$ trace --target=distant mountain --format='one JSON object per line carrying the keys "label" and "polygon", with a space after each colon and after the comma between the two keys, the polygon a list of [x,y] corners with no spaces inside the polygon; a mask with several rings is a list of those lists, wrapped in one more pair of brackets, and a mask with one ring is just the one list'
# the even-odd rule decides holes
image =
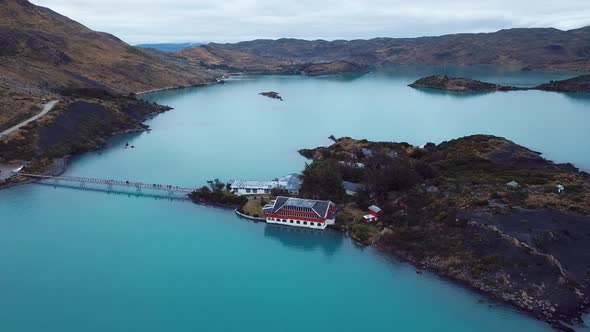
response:
{"label": "distant mountain", "polygon": [[156,43],[152,44],[142,44],[134,45],[139,48],[149,49],[153,49],[165,52],[174,52],[179,51],[186,48],[198,46],[203,45],[203,43]]}
{"label": "distant mountain", "polygon": [[209,47],[246,52],[261,56],[276,57],[293,61],[318,62],[337,61],[341,60],[370,65],[399,64],[424,65],[443,65],[447,64],[464,65],[486,64],[518,66],[527,70],[535,70],[540,69],[590,71],[590,27],[566,31],[551,28],[509,29],[493,33],[457,34],[434,37],[406,38],[378,38],[366,40],[337,40],[333,41],[289,39],[247,41],[231,44],[209,43]]}
{"label": "distant mountain", "polygon": [[204,45],[202,46],[186,48],[176,53],[186,59],[195,66],[200,66],[211,69],[217,69],[232,72],[263,73],[263,74],[278,73],[287,73],[293,70],[292,66],[296,63],[295,61],[285,60],[270,56],[258,55],[251,53],[221,48],[214,48]]}

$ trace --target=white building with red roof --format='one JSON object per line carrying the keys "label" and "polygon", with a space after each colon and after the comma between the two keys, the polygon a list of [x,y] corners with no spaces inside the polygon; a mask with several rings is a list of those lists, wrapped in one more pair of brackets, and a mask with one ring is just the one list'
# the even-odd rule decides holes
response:
{"label": "white building with red roof", "polygon": [[335,205],[332,201],[314,200],[280,196],[263,207],[263,210],[267,223],[315,229],[325,229],[327,225],[334,224],[335,220]]}

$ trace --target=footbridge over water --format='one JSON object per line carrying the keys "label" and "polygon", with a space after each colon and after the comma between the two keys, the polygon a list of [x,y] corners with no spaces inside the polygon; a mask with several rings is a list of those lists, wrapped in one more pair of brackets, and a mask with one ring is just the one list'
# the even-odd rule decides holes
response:
{"label": "footbridge over water", "polygon": [[71,183],[77,183],[80,187],[84,187],[87,184],[98,184],[105,185],[109,190],[116,186],[121,187],[135,188],[136,190],[140,192],[145,189],[164,191],[171,194],[174,193],[189,194],[199,188],[185,187],[181,186],[162,184],[149,184],[141,182],[126,181],[109,179],[105,179],[89,177],[61,176],[56,176],[28,173],[24,173],[20,172],[18,175],[41,180],[52,180],[56,183],[64,182]]}

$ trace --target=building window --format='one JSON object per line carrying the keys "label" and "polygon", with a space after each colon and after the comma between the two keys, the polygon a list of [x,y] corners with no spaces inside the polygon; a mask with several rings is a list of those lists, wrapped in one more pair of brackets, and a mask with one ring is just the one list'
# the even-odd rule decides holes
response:
{"label": "building window", "polygon": [[295,222],[298,224],[300,224],[300,221],[298,220]]}
{"label": "building window", "polygon": [[293,222],[293,220],[290,220],[291,225]]}
{"label": "building window", "polygon": [[251,193],[251,189],[247,188],[246,191],[246,193]]}
{"label": "building window", "polygon": [[265,191],[264,192],[268,194],[269,192],[270,194],[270,190],[269,189],[265,189]]}
{"label": "building window", "polygon": [[310,223],[311,226],[315,226],[315,223],[313,222]]}
{"label": "building window", "polygon": [[258,189],[253,189],[252,191],[253,193],[257,193],[258,191]]}
{"label": "building window", "polygon": [[307,222],[305,221],[302,223],[305,225],[307,225]]}

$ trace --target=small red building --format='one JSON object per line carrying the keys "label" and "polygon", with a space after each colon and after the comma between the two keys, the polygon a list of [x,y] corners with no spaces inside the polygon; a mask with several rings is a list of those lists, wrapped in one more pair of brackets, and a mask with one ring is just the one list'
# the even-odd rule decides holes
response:
{"label": "small red building", "polygon": [[372,222],[377,221],[380,213],[381,213],[382,209],[374,205],[373,205],[369,207],[368,210],[369,213],[363,216],[363,220],[368,223]]}

